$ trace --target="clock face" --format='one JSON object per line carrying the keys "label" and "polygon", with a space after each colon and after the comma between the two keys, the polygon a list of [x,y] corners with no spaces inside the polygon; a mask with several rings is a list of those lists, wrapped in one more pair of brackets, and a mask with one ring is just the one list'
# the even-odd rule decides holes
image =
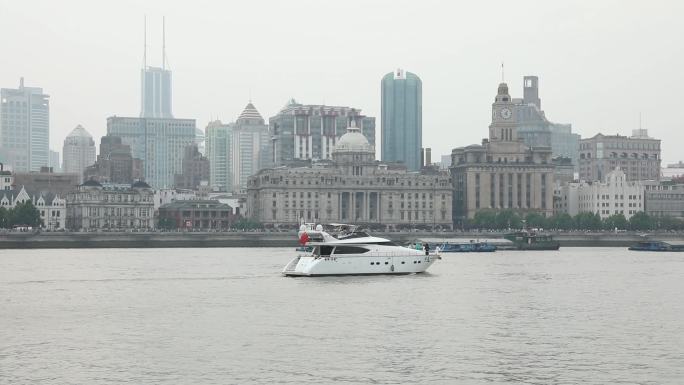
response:
{"label": "clock face", "polygon": [[501,115],[503,119],[509,119],[511,116],[511,110],[507,108],[503,108],[501,111]]}

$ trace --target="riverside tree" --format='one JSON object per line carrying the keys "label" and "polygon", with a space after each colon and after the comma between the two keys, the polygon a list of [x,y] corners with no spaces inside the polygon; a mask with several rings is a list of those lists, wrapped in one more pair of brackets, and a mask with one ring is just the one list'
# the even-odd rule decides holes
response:
{"label": "riverside tree", "polygon": [[[6,211],[4,223],[6,228],[9,228],[17,226],[24,226],[39,227],[43,225],[40,213],[36,208],[31,201],[26,201],[18,204],[13,208]],[[3,214],[0,214],[0,222],[3,222],[2,217]]]}
{"label": "riverside tree", "polygon": [[622,213],[611,215],[603,220],[598,213],[586,212],[580,213],[573,217],[566,213],[556,214],[548,218],[539,213],[530,213],[522,214],[512,210],[494,210],[488,209],[478,211],[469,222],[469,228],[492,229],[522,228],[522,221],[523,215],[528,228],[545,228],[559,230],[632,230],[636,231],[659,230],[684,230],[684,221],[680,219],[671,217],[650,216],[643,212],[638,212],[628,220]]}

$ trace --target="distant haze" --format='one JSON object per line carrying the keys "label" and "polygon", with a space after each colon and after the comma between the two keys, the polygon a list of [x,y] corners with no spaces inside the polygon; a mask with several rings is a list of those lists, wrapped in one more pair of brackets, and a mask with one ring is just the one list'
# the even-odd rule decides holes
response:
{"label": "distant haze", "polygon": [[305,104],[321,103],[362,108],[364,114],[377,117],[378,144],[380,132],[380,81],[383,75],[399,67],[418,74],[423,82],[423,144],[433,148],[433,160],[453,148],[479,142],[487,136],[491,105],[501,78],[501,62],[505,61],[505,77],[513,97],[522,97],[522,76],[539,75],[542,107],[553,122],[572,123],[574,131],[585,137],[599,133],[628,135],[639,126],[639,114],[650,135],[662,139],[664,164],[684,158],[683,100],[684,96],[684,1],[474,1],[469,3],[450,1],[227,1],[0,1],[0,87],[16,88],[22,75],[27,86],[42,87],[51,97],[51,148],[61,151],[64,138],[77,124],[82,124],[97,140],[106,133],[106,118],[111,115],[138,116],[140,109],[140,70],[143,59],[143,17],[148,16],[148,65],[161,65],[161,18],[166,15],[166,39],[168,63],[173,73],[173,111],[176,118],[195,118],[202,130],[211,117],[233,122],[250,98],[265,118],[273,115],[292,97]]}

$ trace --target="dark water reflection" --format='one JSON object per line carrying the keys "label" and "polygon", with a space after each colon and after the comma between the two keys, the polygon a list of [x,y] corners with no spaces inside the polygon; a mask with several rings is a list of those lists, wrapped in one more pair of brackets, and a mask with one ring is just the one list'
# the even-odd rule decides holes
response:
{"label": "dark water reflection", "polygon": [[290,249],[165,249],[0,251],[0,384],[243,384],[247,383],[470,384],[522,383],[527,384],[684,384],[684,253],[632,253],[621,249],[565,248],[558,252],[507,252],[449,255],[431,267],[429,274],[410,276],[283,278],[278,274],[290,257]]}

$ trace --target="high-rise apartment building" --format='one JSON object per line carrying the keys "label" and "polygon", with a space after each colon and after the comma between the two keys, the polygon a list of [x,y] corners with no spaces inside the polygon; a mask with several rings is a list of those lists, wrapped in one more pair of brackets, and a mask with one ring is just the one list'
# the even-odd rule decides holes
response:
{"label": "high-rise apartment building", "polygon": [[181,173],[177,174],[176,173],[174,187],[178,189],[184,189],[197,190],[202,182],[208,183],[210,178],[210,165],[208,159],[199,152],[197,144],[193,143],[185,148],[183,156]]}
{"label": "high-rise apartment building", "polygon": [[381,114],[382,118],[381,123],[381,160],[385,162],[403,162],[409,170],[415,171],[421,169],[422,127],[422,83],[419,76],[401,69],[387,74],[383,77],[381,84],[381,99],[382,109]]}
{"label": "high-rise apartment building", "polygon": [[269,133],[269,127],[253,104],[250,101],[234,123],[224,124],[219,121],[210,122],[206,129],[205,142],[206,154],[211,166],[210,186],[215,189],[229,192],[233,191],[237,192],[246,188],[248,178],[257,173],[260,169],[268,167],[272,164],[271,147],[271,137]]}
{"label": "high-rise apartment building", "polygon": [[141,159],[143,163],[145,181],[155,188],[169,188],[173,186],[175,175],[181,172],[184,149],[195,141],[196,123],[194,119],[135,118],[131,117],[120,117],[115,116],[107,118],[107,135],[116,136],[122,138],[122,143],[130,146],[133,158]]}
{"label": "high-rise apartment building", "polygon": [[580,143],[579,175],[580,179],[590,181],[603,180],[607,174],[616,168],[620,168],[626,174],[627,180],[633,181],[638,180],[659,180],[661,173],[661,153],[660,140],[649,137],[646,130],[634,130],[631,137],[616,135],[608,135],[598,134],[591,138],[582,139]]}
{"label": "high-rise apartment building", "polygon": [[274,165],[278,166],[304,163],[308,163],[314,160],[331,159],[332,151],[336,143],[350,125],[353,119],[371,145],[375,146],[375,118],[361,115],[361,110],[348,107],[317,105],[303,105],[292,99],[276,116],[269,118],[269,129],[271,137],[271,150]]}
{"label": "high-rise apartment building", "polygon": [[61,172],[62,170],[62,166],[60,160],[60,153],[57,151],[49,150],[49,162],[48,167],[52,168],[54,173],[55,172]]}
{"label": "high-rise apartment building", "polygon": [[212,189],[223,191],[232,191],[233,186],[232,165],[231,157],[232,147],[232,131],[235,124],[224,124],[219,120],[208,123],[205,132],[205,151],[210,164],[210,177],[209,184]]}
{"label": "high-rise apartment building", "polygon": [[69,173],[75,173],[79,175],[79,184],[83,181],[84,170],[95,163],[96,157],[96,149],[94,140],[84,127],[79,125],[71,131],[69,135],[65,138],[63,148],[63,171]]}
{"label": "high-rise apartment building", "polygon": [[0,90],[0,161],[9,166],[16,172],[38,171],[49,164],[49,96],[43,93],[42,88],[32,87],[25,87],[22,77],[18,89],[8,89],[4,88]]}
{"label": "high-rise apartment building", "polygon": [[265,123],[264,119],[251,102],[245,108],[236,121],[232,131],[232,173],[234,181],[234,190],[245,189],[247,185],[248,178],[257,173],[260,169],[269,167],[271,158],[270,153],[271,144],[270,142],[269,127]]}

